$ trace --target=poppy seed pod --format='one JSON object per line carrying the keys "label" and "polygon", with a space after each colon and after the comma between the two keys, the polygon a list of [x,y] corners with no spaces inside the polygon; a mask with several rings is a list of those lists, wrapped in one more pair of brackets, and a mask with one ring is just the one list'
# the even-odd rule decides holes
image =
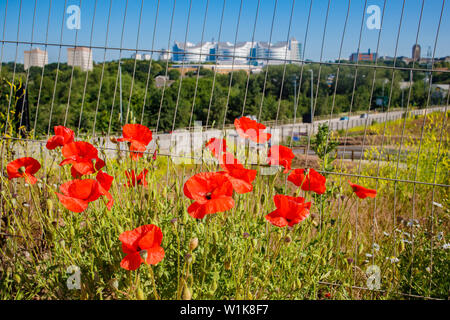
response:
{"label": "poppy seed pod", "polygon": [[146,261],[148,256],[148,254],[147,250],[141,250],[139,253],[139,254],[144,261]]}
{"label": "poppy seed pod", "polygon": [[196,238],[192,238],[189,243],[189,250],[192,251],[196,249],[198,245],[198,238],[194,237]]}

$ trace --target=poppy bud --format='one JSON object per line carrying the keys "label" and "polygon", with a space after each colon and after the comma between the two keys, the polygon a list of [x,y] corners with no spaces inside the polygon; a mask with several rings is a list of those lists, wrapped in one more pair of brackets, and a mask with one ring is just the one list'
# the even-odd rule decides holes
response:
{"label": "poppy bud", "polygon": [[117,144],[118,143],[116,138],[114,137],[110,137],[110,141],[115,144]]}
{"label": "poppy bud", "polygon": [[188,253],[188,254],[185,255],[186,262],[189,264],[193,261],[192,256],[192,255]]}
{"label": "poppy bud", "polygon": [[301,287],[301,283],[300,279],[297,279],[296,282],[297,288],[300,289]]}
{"label": "poppy bud", "polygon": [[147,250],[141,250],[139,253],[142,259],[145,261],[147,260],[148,254]]}
{"label": "poppy bud", "polygon": [[231,263],[230,259],[227,259],[224,263],[225,268],[226,270],[230,270],[231,268]]}
{"label": "poppy bud", "polygon": [[110,282],[111,287],[116,290],[118,289],[119,285],[119,283],[117,279],[112,279]]}
{"label": "poppy bud", "polygon": [[15,281],[19,284],[21,283],[21,277],[17,274],[15,274],[14,277]]}
{"label": "poppy bud", "polygon": [[190,289],[187,287],[185,287],[183,291],[183,295],[182,296],[183,300],[191,300],[192,296]]}
{"label": "poppy bud", "polygon": [[360,243],[358,247],[358,254],[362,254],[364,247],[362,243]]}
{"label": "poppy bud", "polygon": [[252,243],[253,247],[256,247],[258,242],[257,239],[253,238],[255,239],[252,239]]}
{"label": "poppy bud", "polygon": [[140,300],[145,300],[145,297],[142,289],[141,288],[140,286],[137,290],[136,295],[137,299]]}
{"label": "poppy bud", "polygon": [[196,249],[198,245],[198,238],[194,237],[196,238],[192,238],[189,243],[189,250],[192,251]]}
{"label": "poppy bud", "polygon": [[52,200],[48,199],[47,199],[46,203],[47,203],[48,212],[51,218],[53,209],[53,204]]}
{"label": "poppy bud", "polygon": [[406,242],[402,241],[400,243],[400,252],[403,252],[405,249],[405,243]]}
{"label": "poppy bud", "polygon": [[347,233],[347,241],[350,241],[352,238],[352,233],[350,229]]}
{"label": "poppy bud", "polygon": [[293,240],[288,236],[286,236],[284,240],[286,243],[289,243]]}

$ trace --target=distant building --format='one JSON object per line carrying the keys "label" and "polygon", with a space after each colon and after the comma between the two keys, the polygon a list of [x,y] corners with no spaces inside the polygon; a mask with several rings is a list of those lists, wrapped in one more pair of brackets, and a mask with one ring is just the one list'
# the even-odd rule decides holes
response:
{"label": "distant building", "polygon": [[300,61],[302,52],[302,45],[295,38],[291,38],[291,40],[274,44],[263,42],[240,42],[236,43],[226,42],[207,42],[200,44],[194,44],[189,42],[183,43],[175,41],[173,48],[173,55],[171,59],[174,62],[196,63],[213,62],[220,64],[230,65],[234,64],[239,65],[244,65],[249,64],[256,65],[290,63]]}
{"label": "distant building", "polygon": [[368,53],[352,53],[349,59],[351,62],[364,61],[375,61],[377,56],[376,53],[371,53],[369,48]]}
{"label": "distant building", "polygon": [[143,59],[142,54],[137,53],[133,53],[132,55],[132,59],[138,60],[142,60]]}
{"label": "distant building", "polygon": [[188,42],[184,43],[175,41],[173,48],[173,54],[172,61],[177,62],[185,62],[189,63],[196,62],[206,62],[213,61],[214,57],[209,54],[215,54],[215,44],[211,42],[206,42],[196,45],[192,43]]}
{"label": "distant building", "polygon": [[93,70],[92,50],[90,48],[84,47],[76,47],[74,48],[67,48],[67,52],[68,64],[70,66],[75,66],[79,67],[84,71],[88,71]]}
{"label": "distant building", "polygon": [[256,48],[256,57],[260,65],[261,64],[283,64],[287,61],[289,63],[293,62],[298,62],[301,58],[301,53],[302,49],[301,44],[295,38],[291,38],[288,42],[278,42],[274,44],[269,43],[265,42],[258,42]]}
{"label": "distant building", "polygon": [[143,56],[144,60],[150,60],[151,59],[151,55],[149,54],[144,54]]}
{"label": "distant building", "polygon": [[169,80],[169,78],[168,76],[158,75],[160,76],[155,77],[155,86],[158,88],[164,87],[165,83],[168,88],[174,81],[173,80]]}
{"label": "distant building", "polygon": [[28,51],[24,51],[24,69],[26,70],[30,67],[35,66],[40,67],[44,67],[44,65],[48,64],[48,55],[47,51],[41,50],[38,48]]}
{"label": "distant building", "polygon": [[421,49],[420,45],[416,44],[414,46],[413,44],[412,51],[412,59],[413,61],[417,61],[420,60],[421,56]]}
{"label": "distant building", "polygon": [[159,60],[171,60],[172,56],[172,55],[169,51],[165,49],[161,49],[160,56],[159,55]]}

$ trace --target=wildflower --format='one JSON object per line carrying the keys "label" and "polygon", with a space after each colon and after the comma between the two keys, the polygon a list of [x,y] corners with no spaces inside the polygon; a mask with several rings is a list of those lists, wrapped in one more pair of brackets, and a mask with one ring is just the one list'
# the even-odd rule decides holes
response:
{"label": "wildflower", "polygon": [[380,247],[377,243],[373,243],[373,248],[375,251],[379,251]]}
{"label": "wildflower", "polygon": [[390,257],[389,259],[391,263],[398,263],[400,260],[396,257]]}
{"label": "wildflower", "polygon": [[442,248],[446,250],[449,249],[450,249],[450,243],[446,243],[444,244],[443,244]]}
{"label": "wildflower", "polygon": [[433,201],[432,204],[435,206],[442,208],[443,206],[443,205],[437,202]]}
{"label": "wildflower", "polygon": [[188,179],[184,185],[183,190],[185,196],[195,201],[188,208],[188,212],[193,218],[202,219],[207,214],[211,214],[226,211],[234,207],[235,203],[232,197],[233,191],[232,185],[224,175],[219,173],[204,172],[195,175]]}
{"label": "wildflower", "polygon": [[143,263],[154,265],[160,262],[165,256],[164,250],[161,246],[163,235],[160,228],[152,224],[141,226],[133,230],[123,232],[119,237],[119,239],[122,243],[122,250],[126,255],[123,259],[120,264],[121,267],[127,270],[136,270]]}
{"label": "wildflower", "polygon": [[143,125],[139,124],[127,124],[122,127],[123,134],[123,138],[116,139],[120,142],[126,141],[130,143],[130,158],[136,161],[143,156],[143,153],[146,149],[147,145],[151,142],[152,138],[152,133],[150,129]]}
{"label": "wildflower", "polygon": [[227,148],[225,139],[212,138],[205,144],[205,148],[206,147],[213,153],[214,157],[219,158],[220,155],[224,152],[226,152],[226,148]]}
{"label": "wildflower", "polygon": [[302,197],[294,197],[282,195],[275,195],[273,199],[277,209],[265,216],[268,221],[274,225],[279,227],[292,226],[302,221],[309,215],[309,211],[311,207],[311,202],[305,203],[305,199]]}
{"label": "wildflower", "polygon": [[91,179],[87,179],[81,180],[76,179],[67,182],[60,186],[60,190],[63,194],[56,193],[61,203],[70,211],[78,213],[82,212],[87,209],[89,203],[98,199],[102,194],[99,188],[99,183],[95,180]]}
{"label": "wildflower", "polygon": [[290,171],[291,169],[292,160],[295,156],[290,148],[283,146],[275,145],[277,146],[273,146],[269,149],[268,156],[268,164],[273,165],[280,165],[284,167],[285,169],[282,173],[286,173]]}
{"label": "wildflower", "polygon": [[354,260],[351,258],[347,258],[347,262],[350,264],[353,263]]}
{"label": "wildflower", "polygon": [[231,153],[223,153],[220,162],[220,166],[224,171],[218,172],[225,176],[229,181],[232,185],[233,188],[237,193],[242,194],[253,191],[253,187],[252,183],[256,176],[257,170],[246,169]]}
{"label": "wildflower", "polygon": [[249,233],[245,232],[243,234],[243,238],[245,239],[249,237],[251,235]]}
{"label": "wildflower", "polygon": [[98,150],[91,144],[87,142],[82,141],[78,141],[69,143],[63,146],[62,153],[65,159],[60,163],[60,167],[67,164],[72,164],[71,173],[74,178],[78,178],[84,175],[88,175],[100,170],[105,166],[105,162],[98,158]]}
{"label": "wildflower", "polygon": [[329,292],[325,293],[325,298],[327,298],[327,299],[331,298],[331,294],[332,293]]}
{"label": "wildflower", "polygon": [[290,181],[297,186],[301,187],[302,190],[307,191],[312,191],[318,194],[322,194],[326,192],[326,188],[325,184],[327,179],[312,168],[307,170],[303,169],[294,169],[288,177],[288,181]]}
{"label": "wildflower", "polygon": [[129,171],[125,171],[125,174],[127,178],[127,184],[124,184],[124,186],[129,187],[135,187],[138,185],[142,185],[146,188],[148,184],[146,180],[146,176],[149,170],[145,169],[140,173],[137,177],[134,170]]}
{"label": "wildflower", "polygon": [[7,169],[8,179],[10,180],[14,178],[18,178],[23,177],[25,181],[31,184],[35,184],[37,182],[37,178],[34,175],[41,167],[40,163],[35,159],[31,157],[24,157],[12,161],[7,165]]}
{"label": "wildflower", "polygon": [[66,144],[73,142],[74,138],[74,134],[73,130],[70,129],[63,126],[55,126],[54,128],[55,136],[52,137],[48,139],[46,146],[47,149],[52,150],[60,146],[64,146]]}
{"label": "wildflower", "polygon": [[389,236],[390,234],[384,231],[383,233],[385,236]]}
{"label": "wildflower", "polygon": [[242,138],[247,139],[247,138],[257,143],[264,143],[268,141],[271,137],[271,133],[265,133],[266,126],[258,122],[247,117],[239,117],[241,118],[235,119],[234,124],[237,132]]}
{"label": "wildflower", "polygon": [[442,231],[437,234],[437,239],[438,241],[442,240],[444,235]]}
{"label": "wildflower", "polygon": [[152,159],[154,162],[157,158],[157,149],[155,149],[153,154]]}
{"label": "wildflower", "polygon": [[113,206],[114,200],[111,194],[110,195],[109,189],[111,188],[112,182],[114,179],[112,176],[102,171],[99,171],[96,177],[96,179],[99,183],[99,190],[101,194],[107,197],[108,201],[107,206],[108,210],[111,210],[112,206]]}
{"label": "wildflower", "polygon": [[354,184],[349,181],[348,182],[352,188],[354,193],[360,198],[363,199],[367,197],[375,198],[377,192],[375,191],[377,190],[369,189],[368,189],[359,185]]}

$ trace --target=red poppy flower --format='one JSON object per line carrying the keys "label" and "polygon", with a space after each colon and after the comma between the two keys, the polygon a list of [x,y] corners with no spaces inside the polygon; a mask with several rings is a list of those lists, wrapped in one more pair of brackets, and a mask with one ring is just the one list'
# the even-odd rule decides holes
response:
{"label": "red poppy flower", "polygon": [[47,149],[52,150],[60,146],[64,146],[66,144],[73,142],[74,138],[74,134],[73,130],[70,129],[63,126],[55,126],[54,128],[55,136],[52,137],[48,139],[46,146]]}
{"label": "red poppy flower", "polygon": [[349,180],[348,182],[352,188],[354,193],[360,198],[363,199],[367,197],[374,198],[376,197],[377,191],[373,189],[368,189],[359,185],[351,183]]}
{"label": "red poppy flower", "polygon": [[284,167],[285,169],[282,173],[286,173],[290,171],[291,169],[292,160],[295,156],[290,148],[283,146],[279,145],[281,146],[275,145],[277,146],[273,146],[269,149],[268,156],[268,164],[273,165],[280,165]]}
{"label": "red poppy flower", "polygon": [[275,195],[273,199],[277,209],[265,216],[268,221],[274,225],[279,227],[292,226],[302,221],[309,215],[311,206],[311,202],[305,203],[305,199],[302,197],[296,197],[281,195]]}
{"label": "red poppy flower", "polygon": [[243,138],[248,138],[253,141],[257,143],[264,143],[268,141],[271,137],[271,133],[265,133],[266,126],[258,122],[247,117],[239,117],[241,118],[235,119],[234,123],[237,133]]}
{"label": "red poppy flower", "polygon": [[102,171],[97,172],[96,180],[98,181],[99,185],[99,190],[101,194],[107,197],[108,201],[107,206],[108,210],[111,210],[112,206],[113,206],[114,200],[112,196],[109,191],[111,187],[114,177]]}
{"label": "red poppy flower", "polygon": [[301,189],[305,191],[312,191],[318,194],[323,194],[326,190],[326,178],[320,174],[312,168],[307,170],[305,177],[305,169],[294,169],[288,177],[288,180],[295,184],[297,186],[301,186]]}
{"label": "red poppy flower", "polygon": [[62,166],[68,164],[72,164],[71,173],[74,178],[78,178],[81,176],[91,174],[99,170],[105,166],[105,162],[98,158],[98,150],[91,144],[87,142],[81,141],[72,142],[63,146],[62,153],[65,158],[59,165]]}
{"label": "red poppy flower", "polygon": [[130,156],[133,160],[137,160],[142,157],[143,157],[143,153],[146,149],[147,145],[151,142],[152,138],[152,133],[150,129],[143,125],[139,124],[127,124],[123,126],[123,138],[117,139],[118,142],[127,141],[130,143]]}
{"label": "red poppy flower", "polygon": [[21,177],[25,178],[26,182],[33,184],[37,183],[37,179],[34,175],[41,167],[40,163],[35,159],[31,157],[25,157],[14,160],[7,164],[7,169],[8,179],[10,180],[14,178],[18,178]]}
{"label": "red poppy flower", "polygon": [[232,154],[227,152],[228,153],[223,153],[221,158],[219,162],[221,167],[224,171],[220,172],[226,177],[227,177],[235,191],[240,194],[250,192],[254,189],[252,183],[256,176],[257,170],[246,169]]}
{"label": "red poppy flower", "polygon": [[183,192],[189,198],[195,200],[188,208],[188,212],[193,218],[202,219],[207,214],[211,214],[226,211],[234,207],[234,201],[232,197],[233,192],[233,188],[227,177],[220,173],[204,172],[195,175],[188,179],[184,185]]}
{"label": "red poppy flower", "polygon": [[70,181],[69,181],[60,186],[60,190],[63,194],[56,193],[59,199],[64,206],[70,211],[80,213],[87,209],[89,203],[98,199],[102,194],[100,190],[98,181],[91,179],[87,179],[81,180],[75,179]]}
{"label": "red poppy flower", "polygon": [[139,268],[142,262],[143,263],[154,265],[158,263],[163,259],[165,254],[164,250],[161,246],[163,235],[160,228],[152,224],[141,226],[131,231],[124,231],[119,237],[119,239],[122,243],[122,250],[126,255],[123,259],[120,264],[121,267],[127,270],[135,270]]}
{"label": "red poppy flower", "polygon": [[145,187],[147,187],[146,174],[147,176],[148,170],[146,169],[144,169],[140,174],[136,176],[134,170],[129,171],[125,171],[125,174],[127,178],[127,184],[124,185],[127,187],[135,187],[138,185],[142,185]]}
{"label": "red poppy flower", "polygon": [[213,153],[214,157],[218,158],[223,152],[226,152],[226,148],[227,148],[225,139],[212,138],[205,144],[205,148],[206,147]]}

